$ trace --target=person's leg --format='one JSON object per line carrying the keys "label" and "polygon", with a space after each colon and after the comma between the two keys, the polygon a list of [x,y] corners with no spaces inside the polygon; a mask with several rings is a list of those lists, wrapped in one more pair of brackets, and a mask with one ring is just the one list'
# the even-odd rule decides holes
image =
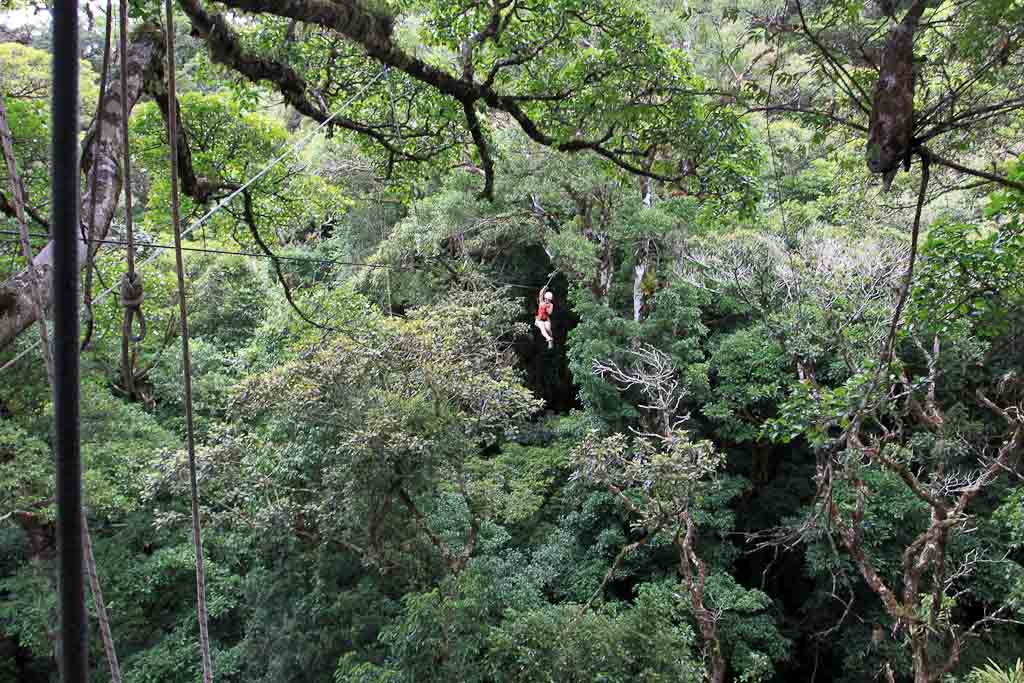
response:
{"label": "person's leg", "polygon": [[550,343],[552,339],[550,331],[550,322],[537,319],[535,321],[535,325],[540,331],[543,337]]}

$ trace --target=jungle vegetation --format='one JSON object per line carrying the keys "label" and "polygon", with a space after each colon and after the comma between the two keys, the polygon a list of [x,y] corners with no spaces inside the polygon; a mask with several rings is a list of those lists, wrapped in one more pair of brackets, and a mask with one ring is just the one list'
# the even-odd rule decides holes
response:
{"label": "jungle vegetation", "polygon": [[[177,159],[186,228],[185,259],[210,658],[216,682],[853,682],[975,683],[1024,681],[1024,2],[1016,0],[178,0],[173,4],[177,92],[168,91],[163,2],[128,0],[127,53],[118,50],[118,3],[83,2],[81,82],[83,321],[82,429],[88,528],[105,609],[90,599],[92,680],[173,683],[203,681],[191,531],[169,159]],[[51,384],[36,330],[48,308],[50,37],[47,2],[0,1],[0,131],[10,130],[0,186],[0,683],[57,680]],[[116,291],[126,270],[127,218],[131,217],[147,333],[138,341]],[[543,286],[554,293],[552,350],[532,325]],[[172,119],[180,130],[173,150],[166,129]]]}

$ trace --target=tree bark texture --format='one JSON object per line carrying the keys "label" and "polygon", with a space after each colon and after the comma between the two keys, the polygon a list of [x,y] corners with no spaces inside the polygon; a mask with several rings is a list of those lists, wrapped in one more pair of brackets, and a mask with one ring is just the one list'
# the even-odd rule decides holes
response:
{"label": "tree bark texture", "polygon": [[[647,294],[644,281],[649,269],[653,243],[649,235],[644,235],[637,242],[635,252],[633,295],[634,321],[639,322],[648,315]],[[644,208],[649,209],[654,206],[654,180],[649,177],[642,177],[640,181],[641,198]],[[657,150],[653,147],[648,156],[645,167],[648,171],[653,163]]]}
{"label": "tree bark texture", "polygon": [[647,295],[645,281],[650,265],[651,249],[651,239],[643,238],[637,243],[636,252],[636,260],[634,266],[633,299],[633,307],[634,321],[639,322],[647,316]]}

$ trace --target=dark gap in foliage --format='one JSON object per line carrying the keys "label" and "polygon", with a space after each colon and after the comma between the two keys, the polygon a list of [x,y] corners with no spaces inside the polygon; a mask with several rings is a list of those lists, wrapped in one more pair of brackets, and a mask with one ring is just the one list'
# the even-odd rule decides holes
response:
{"label": "dark gap in foliage", "polygon": [[[569,282],[560,272],[552,281],[550,288],[554,295],[556,304],[552,317],[552,331],[556,341],[553,349],[548,348],[543,338],[533,325],[537,308],[537,297],[539,290],[523,290],[522,300],[524,308],[523,321],[531,326],[531,336],[518,338],[514,344],[520,367],[524,373],[526,386],[545,401],[545,409],[556,414],[564,414],[582,407],[579,399],[578,388],[572,378],[566,353],[566,345],[569,333],[579,322],[579,316],[567,305]],[[547,264],[547,258],[539,248],[538,263]],[[547,278],[534,276],[542,281]]]}

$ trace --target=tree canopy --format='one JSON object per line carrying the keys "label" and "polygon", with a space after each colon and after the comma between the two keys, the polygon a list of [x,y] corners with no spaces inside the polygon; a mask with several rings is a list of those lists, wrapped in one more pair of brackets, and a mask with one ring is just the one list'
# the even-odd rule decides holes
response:
{"label": "tree canopy", "polygon": [[[176,91],[169,90],[163,2],[129,0],[124,67],[118,45],[116,6],[82,4],[81,114],[83,302],[82,445],[93,580],[90,601],[92,680],[196,682],[207,646],[217,682],[611,681],[971,683],[1018,680],[1024,641],[1024,136],[1024,6],[1018,0],[741,0],[179,0],[174,3]],[[50,303],[49,28],[46,3],[0,4],[0,131],[9,130],[0,191],[0,681],[51,681],[57,672],[52,404],[46,365],[30,327],[45,323]],[[198,617],[179,317],[186,301],[209,638],[202,637]],[[124,189],[129,178],[135,266],[145,280],[136,304],[119,290],[128,262]],[[179,170],[186,288],[177,291],[170,159]],[[534,326],[542,291],[553,293],[552,349]],[[145,312],[146,334],[127,319],[124,302]]]}

